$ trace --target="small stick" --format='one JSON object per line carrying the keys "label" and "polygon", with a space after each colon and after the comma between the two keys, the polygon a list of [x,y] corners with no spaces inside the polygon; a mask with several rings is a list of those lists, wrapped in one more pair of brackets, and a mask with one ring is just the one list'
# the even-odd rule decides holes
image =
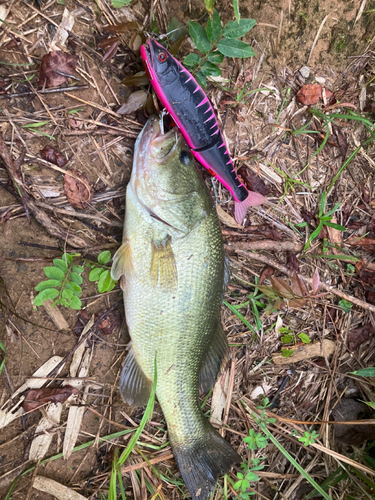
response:
{"label": "small stick", "polygon": [[[249,252],[241,249],[237,249],[230,247],[232,246],[225,245],[226,250],[231,251],[239,255],[241,255],[251,259],[257,260],[277,269],[284,274],[292,278],[294,271],[290,271],[287,267],[263,255],[253,252]],[[375,312],[375,306],[366,302],[349,295],[334,287],[325,283],[321,282],[321,287],[328,292],[333,294],[358,306],[368,311]],[[312,279],[301,275],[304,281],[312,285]]]}
{"label": "small stick", "polygon": [[[59,93],[74,90],[79,90],[86,89],[88,88],[87,84],[82,86],[66,87],[62,88],[39,90],[38,93],[41,94]],[[0,94],[0,99],[3,98],[8,98],[21,97],[29,95],[35,95],[36,97],[36,93],[32,91],[17,93],[9,94]]]}

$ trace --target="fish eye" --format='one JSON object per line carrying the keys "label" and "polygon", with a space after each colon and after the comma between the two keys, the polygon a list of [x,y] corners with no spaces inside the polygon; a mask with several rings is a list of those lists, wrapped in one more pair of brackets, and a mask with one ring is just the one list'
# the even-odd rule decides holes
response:
{"label": "fish eye", "polygon": [[161,52],[158,56],[159,61],[163,63],[164,62],[166,61],[166,54],[163,52]]}
{"label": "fish eye", "polygon": [[186,150],[182,150],[180,154],[180,160],[184,165],[188,165],[190,162],[191,164],[192,156],[190,152]]}

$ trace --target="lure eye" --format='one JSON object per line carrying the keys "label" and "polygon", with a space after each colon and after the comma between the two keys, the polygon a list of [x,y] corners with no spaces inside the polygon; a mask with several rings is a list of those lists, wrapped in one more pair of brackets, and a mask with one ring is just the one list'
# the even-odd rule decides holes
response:
{"label": "lure eye", "polygon": [[158,55],[158,60],[162,63],[166,61],[166,54],[162,52]]}
{"label": "lure eye", "polygon": [[191,154],[190,152],[186,150],[182,150],[180,154],[180,161],[185,165],[187,165],[191,163],[191,158],[192,160]]}

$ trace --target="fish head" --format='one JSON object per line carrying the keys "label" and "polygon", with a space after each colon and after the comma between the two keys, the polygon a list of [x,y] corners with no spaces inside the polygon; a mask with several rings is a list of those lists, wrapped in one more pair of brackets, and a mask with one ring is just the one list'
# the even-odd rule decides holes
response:
{"label": "fish head", "polygon": [[154,85],[157,82],[160,86],[169,85],[178,79],[179,75],[179,68],[177,63],[173,56],[160,44],[153,39],[150,38],[145,45],[141,45],[141,53],[142,61],[145,67],[146,72],[149,78],[154,81]]}
{"label": "fish head", "polygon": [[132,191],[144,211],[156,220],[184,233],[189,232],[196,223],[209,215],[213,207],[213,202],[203,181],[195,165],[195,161],[190,149],[178,128],[173,128],[163,135],[159,120],[153,117],[148,120],[137,140],[135,148],[131,184]]}

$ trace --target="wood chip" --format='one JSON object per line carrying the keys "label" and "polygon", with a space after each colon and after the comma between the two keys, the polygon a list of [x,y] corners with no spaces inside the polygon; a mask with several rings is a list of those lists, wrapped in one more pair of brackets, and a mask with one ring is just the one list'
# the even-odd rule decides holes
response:
{"label": "wood chip", "polygon": [[223,210],[219,204],[217,204],[216,209],[219,220],[225,225],[232,228],[240,229],[243,227],[237,223],[233,217]]}
{"label": "wood chip", "polygon": [[218,379],[215,384],[212,395],[212,401],[211,406],[213,411],[212,411],[210,419],[210,423],[216,426],[221,426],[223,422],[223,413],[226,406],[227,397],[229,385],[229,370],[227,369]]}
{"label": "wood chip", "polygon": [[316,357],[328,357],[334,353],[336,349],[336,342],[327,339],[323,339],[322,343],[318,342],[313,344],[303,344],[299,346],[295,347],[289,347],[295,351],[292,357],[284,357],[279,353],[272,353],[273,362],[277,365],[287,365],[299,362],[306,359],[310,359]]}
{"label": "wood chip", "polygon": [[36,476],[33,485],[34,489],[48,493],[53,496],[59,500],[86,500],[86,497],[85,497],[73,490],[51,479],[41,476]]}
{"label": "wood chip", "polygon": [[56,305],[52,308],[53,302],[52,300],[48,300],[43,303],[43,306],[46,311],[58,329],[59,330],[69,330],[70,328],[67,322],[62,314]]}

